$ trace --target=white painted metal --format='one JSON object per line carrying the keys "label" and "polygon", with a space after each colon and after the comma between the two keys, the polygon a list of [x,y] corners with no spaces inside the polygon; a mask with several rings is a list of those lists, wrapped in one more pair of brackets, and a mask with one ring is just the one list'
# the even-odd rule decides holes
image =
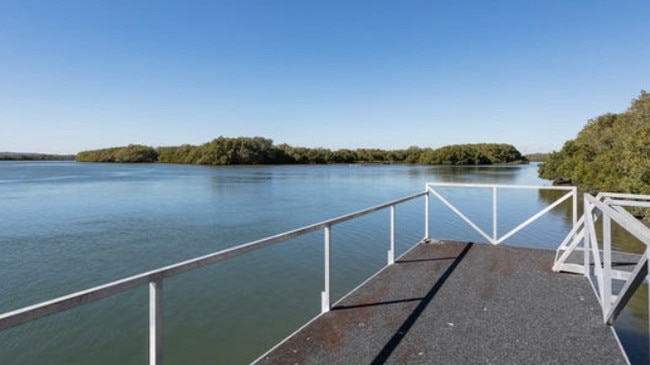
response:
{"label": "white painted metal", "polygon": [[554,272],[564,271],[584,274],[585,277],[589,275],[588,269],[588,262],[583,262],[583,265],[580,265],[581,271],[577,272],[573,269],[569,270],[568,267],[573,267],[578,264],[569,264],[565,262],[569,258],[570,254],[576,250],[582,250],[586,261],[588,259],[588,255],[584,253],[585,249],[577,246],[584,241],[585,233],[584,223],[585,219],[583,215],[577,222],[561,244],[556,252],[553,268]]}
{"label": "white painted metal", "polygon": [[[585,202],[592,205],[602,213],[605,218],[613,220],[620,226],[625,229],[648,247],[650,244],[650,230],[625,210],[621,208],[621,204],[612,207],[607,204],[607,194],[603,194],[604,202],[585,194]],[[648,264],[646,259],[647,255],[645,255],[637,264],[631,276],[625,283],[613,305],[608,306],[607,302],[612,300],[609,298],[603,298],[601,305],[603,308],[605,322],[610,324],[614,322],[617,316],[630,299],[632,295],[647,276]],[[611,239],[604,238],[603,245],[611,245]]]}
{"label": "white painted metal", "polygon": [[392,205],[390,208],[390,247],[388,253],[388,265],[392,265],[395,260],[396,226],[396,206]]}
{"label": "white painted metal", "polygon": [[[574,211],[577,211],[577,189],[573,187],[543,186],[515,185],[485,184],[463,184],[441,183],[427,183],[427,190],[439,199],[444,204],[491,244],[497,245],[503,242],[569,198],[573,198]],[[564,195],[501,237],[498,237],[498,217],[497,213],[498,209],[497,192],[498,189],[517,189],[540,190],[558,190],[569,191]],[[492,213],[493,217],[492,232],[492,236],[489,235],[439,193],[436,189],[438,187],[471,188],[487,188],[492,189]]]}
{"label": "white painted metal", "polygon": [[585,220],[585,226],[583,227],[584,233],[583,244],[584,248],[583,252],[584,276],[586,276],[588,279],[590,275],[590,258],[591,246],[590,239],[591,235],[588,232],[588,224],[594,224],[586,217],[593,217],[590,210],[585,210],[584,214]]}
{"label": "white painted metal", "polygon": [[[245,244],[188,260],[92,288],[8,312],[0,314],[0,331],[32,321],[105,298],[148,284],[150,293],[149,298],[149,350],[150,364],[162,365],[163,347],[163,317],[162,313],[163,289],[163,279],[234,257],[322,229],[325,229],[325,289],[322,293],[321,299],[323,313],[330,310],[330,263],[331,227],[390,207],[393,215],[395,207],[400,204],[422,197],[426,198],[426,207],[425,238],[428,238],[428,217],[429,213],[428,192],[424,191],[409,196],[335,218],[250,242]],[[391,230],[392,251],[394,256],[394,226]]]}
{"label": "white painted metal", "polygon": [[54,314],[111,296],[149,283],[153,281],[157,281],[208,265],[238,256],[277,243],[281,242],[341,223],[388,208],[392,205],[398,205],[427,195],[426,190],[406,197],[342,216],[250,242],[242,245],[205,255],[116,281],[15,310],[0,314],[0,331],[9,328],[50,315]]}
{"label": "white painted metal", "polygon": [[[594,275],[597,281],[597,287],[598,291],[597,294],[602,305],[603,299],[603,292],[604,288],[603,279],[603,269],[600,254],[598,247],[597,237],[594,222],[594,218],[592,214],[588,214],[585,221],[586,223],[586,229],[585,242],[588,247],[590,247],[591,255],[593,257],[594,265]],[[585,199],[585,205],[589,204]],[[589,255],[589,253],[587,252],[584,254]]]}
{"label": "white painted metal", "polygon": [[612,207],[594,198],[590,194],[585,194],[585,200],[594,206],[594,208],[599,210],[603,215],[607,215],[615,221],[619,225],[646,245],[650,245],[650,229],[643,224],[629,213],[623,209],[616,209],[616,207]]}
{"label": "white painted metal", "polygon": [[430,187],[429,190],[432,193],[444,204],[462,219],[469,225],[473,228],[490,243],[495,244],[490,236],[486,233],[468,218],[454,206],[441,195],[437,191]]}
{"label": "white painted metal", "polygon": [[163,301],[163,284],[162,280],[149,282],[149,359],[150,365],[160,365],[164,362],[162,360],[163,340]]}
{"label": "white painted metal", "polygon": [[321,313],[329,312],[330,308],[330,272],[331,264],[330,260],[331,252],[331,226],[326,226],[324,229],[324,289],[322,293],[321,308]]}
{"label": "white painted metal", "polygon": [[611,218],[606,215],[603,218],[603,267],[604,275],[603,280],[603,295],[602,309],[605,314],[609,313],[612,303],[612,276],[611,271],[612,271],[611,248]]}
{"label": "white painted metal", "polygon": [[612,269],[611,272],[611,279],[614,280],[618,280],[625,281],[629,280],[632,276],[630,272]]}
{"label": "white painted metal", "polygon": [[557,200],[532,216],[510,231],[502,236],[501,238],[496,241],[497,245],[501,243],[539,218],[559,205],[569,198],[575,196],[572,191],[561,197]]}
{"label": "white painted metal", "polygon": [[429,226],[430,218],[430,198],[427,190],[427,192],[425,196],[425,233],[424,239],[427,240],[430,238]]}
{"label": "white painted metal", "polygon": [[564,265],[563,263],[561,270],[554,272],[558,272],[560,271],[568,273],[580,274],[584,275],[584,265],[580,264],[565,263]]}
{"label": "white painted metal", "polygon": [[[324,230],[324,289],[321,295],[322,313],[331,309],[331,284],[330,280],[331,258],[331,229],[335,225],[388,208],[391,213],[390,249],[388,255],[389,265],[395,261],[396,205],[425,196],[425,240],[430,238],[430,193],[435,196],[492,244],[500,243],[566,200],[573,197],[573,228],[558,249],[553,270],[560,271],[581,272],[588,276],[592,256],[594,261],[594,274],[598,281],[598,289],[605,321],[612,323],[638,287],[648,276],[648,260],[650,249],[646,252],[631,274],[611,269],[611,220],[624,228],[646,245],[650,247],[650,230],[626,211],[624,207],[650,207],[650,195],[636,195],[612,193],[600,193],[595,198],[585,193],[583,217],[577,220],[577,190],[573,187],[527,186],[434,183],[426,185],[425,191],[366,209],[321,222],[171,265],[89,289],[9,312],[0,315],[0,330],[9,328],[101,299],[144,285],[149,284],[150,364],[162,364],[163,348],[163,282],[166,278],[237,256],[322,229]],[[569,192],[503,236],[498,239],[497,198],[497,189],[536,189],[563,190]],[[442,187],[491,188],[493,197],[493,229],[491,238],[443,197],[435,188]],[[602,261],[594,223],[600,214],[604,217]],[[581,251],[584,255],[583,265],[565,262],[571,253]],[[625,284],[617,296],[613,296],[611,280],[626,279]]]}
{"label": "white painted metal", "polygon": [[606,192],[602,192],[597,195],[597,200],[602,200],[601,197],[618,199],[622,199],[628,201],[632,201],[636,200],[641,201],[650,201],[650,195],[624,193]]}
{"label": "white painted metal", "polygon": [[[584,221],[585,219],[583,215],[576,224],[574,224],[572,229],[558,248],[556,252],[553,268],[553,272],[558,272],[564,269],[565,263],[568,258],[572,252],[578,248],[579,243],[583,241],[585,232],[584,227]],[[589,273],[584,273],[586,277]],[[560,256],[560,251],[562,253]]]}
{"label": "white painted metal", "polygon": [[626,206],[633,207],[650,208],[650,202],[644,201],[631,201],[621,200],[611,199],[607,199],[606,198],[605,203],[611,206]]}
{"label": "white painted metal", "polygon": [[[650,255],[650,229],[627,211],[624,207],[650,207],[650,195],[639,195],[616,193],[599,193],[595,198],[589,194],[584,194],[584,211],[583,216],[578,222],[558,249],[553,269],[557,271],[575,272],[580,270],[579,265],[565,262],[571,253],[579,249],[578,243],[582,240],[584,260],[582,270],[586,276],[590,274],[590,264],[593,257],[593,273],[603,314],[604,323],[612,324],[641,284],[648,279],[648,255]],[[646,246],[645,253],[639,260],[631,273],[612,269],[612,232],[611,227],[612,221],[624,229]],[[600,240],[596,232],[595,222],[600,215],[603,220],[602,236]],[[623,286],[617,294],[613,293],[613,280],[624,281]]]}
{"label": "white painted metal", "polygon": [[498,233],[498,221],[497,216],[498,212],[497,201],[497,189],[494,185],[492,188],[492,201],[493,229],[493,233],[492,242],[496,242],[497,241]]}
{"label": "white painted metal", "polygon": [[641,284],[646,278],[648,274],[648,260],[647,262],[648,253],[647,248],[646,251],[635,267],[628,280],[626,280],[625,284],[610,307],[609,311],[604,313],[605,315],[605,322],[609,324],[613,324],[620,313],[631,298],[632,296]]}
{"label": "white painted metal", "polygon": [[571,190],[575,190],[576,188],[572,186],[559,186],[537,185],[518,185],[496,184],[489,184],[467,183],[454,183],[437,182],[433,183],[427,183],[428,186],[445,187],[456,187],[463,188],[461,187],[472,188],[488,188],[495,187],[499,189],[512,189],[535,190],[543,189],[546,190],[565,190],[563,191]]}

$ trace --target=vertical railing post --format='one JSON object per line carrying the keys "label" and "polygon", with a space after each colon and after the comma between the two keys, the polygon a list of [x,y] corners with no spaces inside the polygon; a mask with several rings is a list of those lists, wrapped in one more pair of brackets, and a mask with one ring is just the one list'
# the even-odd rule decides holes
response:
{"label": "vertical railing post", "polygon": [[584,237],[583,241],[584,249],[583,263],[584,267],[584,276],[588,278],[590,275],[590,260],[589,256],[591,251],[590,242],[590,224],[592,224],[591,214],[591,210],[589,207],[589,203],[586,193],[583,202],[584,231]]}
{"label": "vertical railing post", "polygon": [[396,206],[391,204],[390,209],[390,247],[388,253],[388,265],[392,265],[394,263],[395,255],[396,226]]}
{"label": "vertical railing post", "polygon": [[324,313],[329,312],[330,308],[330,265],[331,243],[331,226],[329,225],[324,228],[324,290],[321,294],[321,312]]}
{"label": "vertical railing post", "polygon": [[497,224],[498,226],[497,219],[497,187],[493,185],[492,189],[493,211],[493,240],[492,244],[496,244],[497,242]]}
{"label": "vertical railing post", "polygon": [[427,240],[430,238],[429,226],[430,210],[430,200],[429,187],[427,184],[426,188],[427,192],[425,196],[425,235],[424,239]]}
{"label": "vertical railing post", "polygon": [[163,319],[163,306],[163,284],[162,279],[160,279],[149,283],[149,360],[150,365],[160,365],[164,362],[162,361],[163,349],[163,329],[162,325]]}
{"label": "vertical railing post", "polygon": [[604,268],[603,289],[602,297],[603,299],[603,312],[605,317],[609,313],[612,303],[612,292],[611,269],[611,217],[605,212],[603,212],[603,264]]}

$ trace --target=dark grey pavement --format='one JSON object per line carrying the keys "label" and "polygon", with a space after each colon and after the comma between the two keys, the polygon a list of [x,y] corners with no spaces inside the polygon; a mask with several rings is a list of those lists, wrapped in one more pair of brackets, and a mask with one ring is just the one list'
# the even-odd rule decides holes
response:
{"label": "dark grey pavement", "polygon": [[326,314],[319,317],[297,334],[260,359],[259,364],[626,364],[625,359],[610,328],[603,323],[600,308],[588,281],[581,275],[553,273],[551,269],[554,253],[550,251],[466,243],[449,242],[421,244],[395,264],[389,267]]}

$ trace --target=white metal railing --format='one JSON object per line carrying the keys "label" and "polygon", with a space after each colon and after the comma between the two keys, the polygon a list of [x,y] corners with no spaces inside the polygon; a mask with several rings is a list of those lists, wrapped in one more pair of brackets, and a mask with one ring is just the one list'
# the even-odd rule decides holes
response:
{"label": "white metal railing", "polygon": [[162,364],[163,350],[163,281],[167,278],[259,249],[319,230],[324,230],[324,277],[324,289],[321,295],[321,309],[323,313],[329,311],[331,306],[330,291],[330,259],[331,231],[333,226],[382,210],[390,208],[390,239],[387,264],[395,263],[396,205],[425,196],[425,235],[424,239],[428,238],[429,199],[427,190],[415,194],[366,209],[254,241],[238,246],[188,260],[92,288],[12,311],[0,315],[0,331],[105,298],[145,285],[149,285],[149,363],[157,365]]}
{"label": "white metal railing", "polygon": [[[589,194],[584,194],[584,211],[583,216],[558,249],[553,270],[580,273],[588,277],[595,276],[595,289],[602,308],[604,323],[613,324],[636,290],[648,277],[648,260],[650,240],[650,229],[627,211],[625,207],[650,208],[650,195],[640,195],[616,193],[600,193],[595,197]],[[613,269],[612,256],[612,220],[645,245],[645,249],[631,272]],[[582,264],[567,262],[573,252],[582,253]],[[602,219],[602,234],[599,238],[596,224],[597,219]],[[622,282],[622,288],[614,295],[613,289],[615,281]]]}
{"label": "white metal railing", "polygon": [[[444,204],[484,238],[493,245],[497,245],[503,242],[530,224],[568,199],[573,198],[572,219],[575,226],[577,215],[577,188],[570,186],[539,186],[517,185],[481,184],[438,183],[427,183],[427,190],[435,196]],[[501,189],[554,190],[567,191],[567,193],[555,200],[555,201],[500,237],[498,235],[498,196],[497,192]],[[492,192],[492,236],[488,234],[444,197],[440,191],[439,187],[452,188],[467,188],[490,189]]]}
{"label": "white metal railing", "polygon": [[[322,229],[324,237],[324,287],[321,293],[321,314],[329,311],[332,305],[330,291],[330,250],[332,242],[332,228],[337,225],[385,209],[390,209],[390,234],[387,255],[387,265],[395,263],[396,225],[396,206],[424,196],[424,240],[430,239],[430,194],[437,198],[489,242],[496,245],[501,243],[568,199],[573,199],[573,217],[574,227],[565,241],[560,246],[559,252],[569,255],[569,249],[576,249],[578,245],[575,241],[579,238],[584,238],[586,250],[588,252],[590,240],[595,240],[585,233],[585,228],[594,220],[592,214],[587,214],[577,222],[577,189],[573,187],[503,185],[493,184],[471,184],[427,183],[425,191],[359,211],[251,242],[238,246],[188,260],[44,302],[5,313],[0,315],[0,331],[124,292],[145,285],[149,286],[149,363],[158,365],[162,364],[163,350],[162,326],[163,322],[163,283],[166,278],[248,253],[274,244],[283,242]],[[506,189],[553,190],[567,191],[566,193],[502,236],[498,237],[498,191]],[[492,236],[484,231],[444,197],[440,188],[467,188],[490,189],[492,193]],[[598,199],[589,206],[585,203],[585,212],[592,212],[596,209],[600,209],[617,221],[629,220],[629,213],[615,207],[636,204],[650,204],[619,200],[627,197],[610,194],[608,203],[613,207],[603,205]],[[608,293],[606,278],[619,276],[611,273],[611,262],[608,270],[606,254],[600,280],[601,293]],[[640,237],[649,237],[642,228],[637,227],[637,221],[632,229],[638,231]],[[643,264],[639,271],[638,275],[644,276],[647,271],[647,264]],[[611,306],[617,315],[618,302]],[[559,263],[559,269],[564,270],[569,266],[564,266]],[[589,267],[588,258],[585,258],[585,267]],[[635,280],[629,286],[639,286]],[[647,262],[647,251],[643,259]],[[586,272],[580,266],[581,273]],[[626,298],[619,297],[621,302]]]}

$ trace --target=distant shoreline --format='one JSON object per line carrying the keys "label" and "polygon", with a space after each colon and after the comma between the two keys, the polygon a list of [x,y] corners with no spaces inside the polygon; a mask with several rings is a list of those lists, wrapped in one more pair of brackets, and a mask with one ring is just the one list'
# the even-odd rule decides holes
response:
{"label": "distant shoreline", "polygon": [[75,155],[60,155],[54,154],[32,153],[10,152],[0,152],[0,161],[66,161],[75,159]]}
{"label": "distant shoreline", "polygon": [[105,162],[148,163],[152,162],[193,164],[218,166],[227,165],[262,165],[356,163],[400,163],[434,165],[488,165],[506,163],[524,163],[529,161],[513,145],[500,143],[485,143],[450,145],[437,148],[422,148],[415,146],[400,150],[364,149],[338,149],[295,147],[285,144],[275,145],[271,139],[260,137],[243,137],[229,138],[221,136],[199,146],[185,144],[180,146],[155,147],[133,144],[125,146],[78,152],[75,159],[79,162]]}

